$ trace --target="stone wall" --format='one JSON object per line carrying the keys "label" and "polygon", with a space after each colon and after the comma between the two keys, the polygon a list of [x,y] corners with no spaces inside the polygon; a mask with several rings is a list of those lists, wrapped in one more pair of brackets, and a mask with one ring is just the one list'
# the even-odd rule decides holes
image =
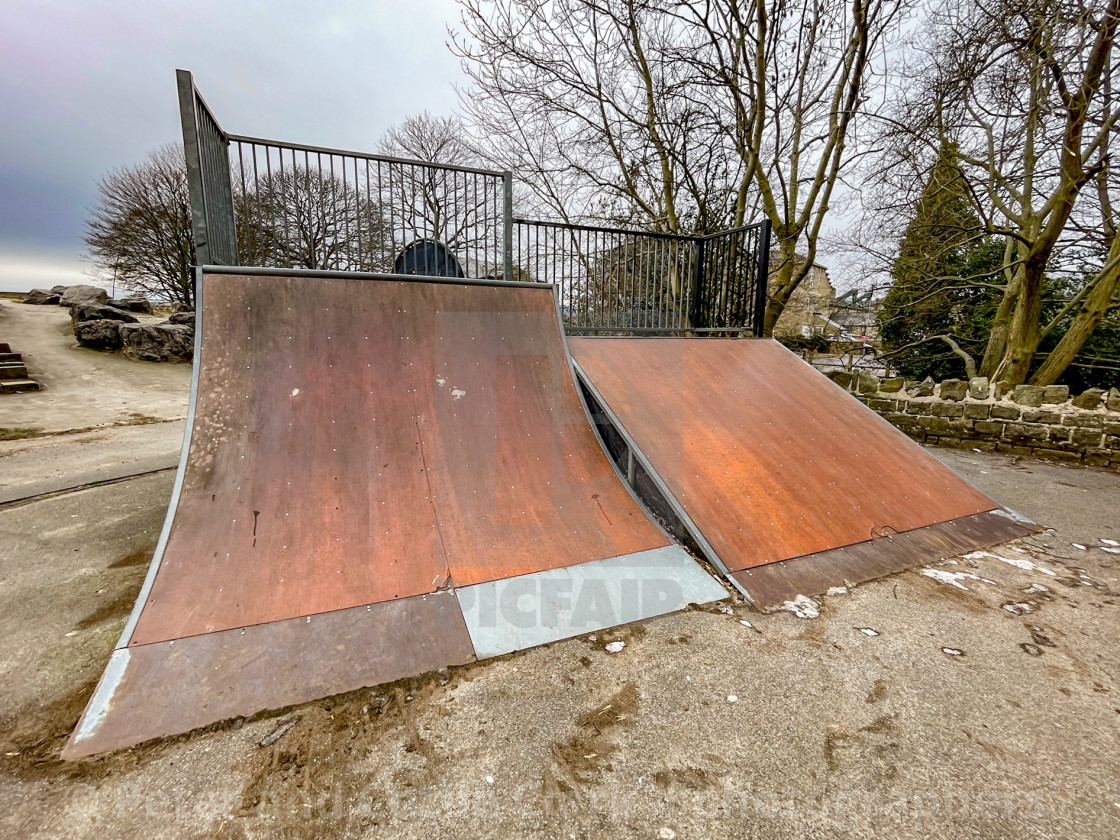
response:
{"label": "stone wall", "polygon": [[1120,391],[1091,389],[1073,397],[1066,386],[1017,386],[1003,394],[983,377],[970,380],[908,381],[901,378],[881,379],[865,372],[830,371],[827,376],[918,442],[957,448],[971,448],[1120,468]]}

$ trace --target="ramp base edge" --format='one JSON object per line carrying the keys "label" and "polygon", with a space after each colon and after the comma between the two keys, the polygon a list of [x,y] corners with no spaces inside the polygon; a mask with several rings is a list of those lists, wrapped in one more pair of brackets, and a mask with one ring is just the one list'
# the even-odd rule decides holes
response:
{"label": "ramp base edge", "polygon": [[830,550],[733,572],[731,576],[755,607],[763,610],[778,606],[800,595],[819,595],[834,586],[864,582],[947,557],[986,548],[1040,531],[1040,526],[1001,510],[994,510]]}

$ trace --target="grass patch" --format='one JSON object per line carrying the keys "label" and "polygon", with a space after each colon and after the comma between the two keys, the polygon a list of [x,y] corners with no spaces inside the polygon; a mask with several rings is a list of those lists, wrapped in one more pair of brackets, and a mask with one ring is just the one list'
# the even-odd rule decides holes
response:
{"label": "grass patch", "polygon": [[25,439],[39,436],[41,433],[41,428],[10,428],[0,427],[0,441],[7,441]]}
{"label": "grass patch", "polygon": [[120,425],[143,425],[167,422],[162,418],[134,412],[129,414],[129,419]]}

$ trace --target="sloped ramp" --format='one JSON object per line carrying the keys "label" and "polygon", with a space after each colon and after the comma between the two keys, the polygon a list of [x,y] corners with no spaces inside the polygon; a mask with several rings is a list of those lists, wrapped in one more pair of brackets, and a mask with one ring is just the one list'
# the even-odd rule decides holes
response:
{"label": "sloped ramp", "polygon": [[977,490],[888,423],[773,340],[754,339],[676,338],[571,338],[572,354],[611,453],[623,463],[633,455],[632,476],[653,508],[659,508],[757,607],[775,606],[800,594],[813,595],[850,580],[856,582],[1032,533],[1038,529]]}
{"label": "sloped ramp", "polygon": [[142,592],[103,676],[62,756],[74,759],[208,724],[508,652],[726,597],[724,591],[641,509],[601,448],[575,384],[551,285],[210,268],[199,277],[196,364],[188,430],[168,517]]}

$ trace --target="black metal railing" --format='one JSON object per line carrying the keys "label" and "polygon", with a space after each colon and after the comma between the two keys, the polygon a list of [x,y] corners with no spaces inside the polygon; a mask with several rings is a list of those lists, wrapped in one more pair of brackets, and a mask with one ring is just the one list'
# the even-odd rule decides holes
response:
{"label": "black metal railing", "polygon": [[178,70],[177,77],[197,263],[362,272],[444,273],[471,278],[544,281],[555,285],[567,330],[587,334],[762,334],[771,226],[768,221],[703,237],[585,225],[512,219],[512,173],[269,140],[225,133],[200,95],[189,71]]}
{"label": "black metal railing", "polygon": [[579,334],[670,334],[683,332],[761,335],[769,244],[769,222],[765,222],[708,236],[691,236],[562,223],[514,219],[514,278],[555,283],[567,331]]}
{"label": "black metal railing", "polygon": [[[198,256],[199,264],[241,264],[275,268],[392,272],[403,249],[415,243],[441,242],[455,255],[466,277],[511,279],[512,175],[508,173],[262,139],[223,132],[199,94],[188,71],[178,71],[180,100],[196,243],[202,243]],[[422,261],[436,251],[420,247],[413,270],[428,273]]]}
{"label": "black metal railing", "polygon": [[177,83],[192,214],[193,237],[199,264],[238,265],[238,245],[228,152],[228,139],[194,84],[192,75],[188,71],[177,70]]}

